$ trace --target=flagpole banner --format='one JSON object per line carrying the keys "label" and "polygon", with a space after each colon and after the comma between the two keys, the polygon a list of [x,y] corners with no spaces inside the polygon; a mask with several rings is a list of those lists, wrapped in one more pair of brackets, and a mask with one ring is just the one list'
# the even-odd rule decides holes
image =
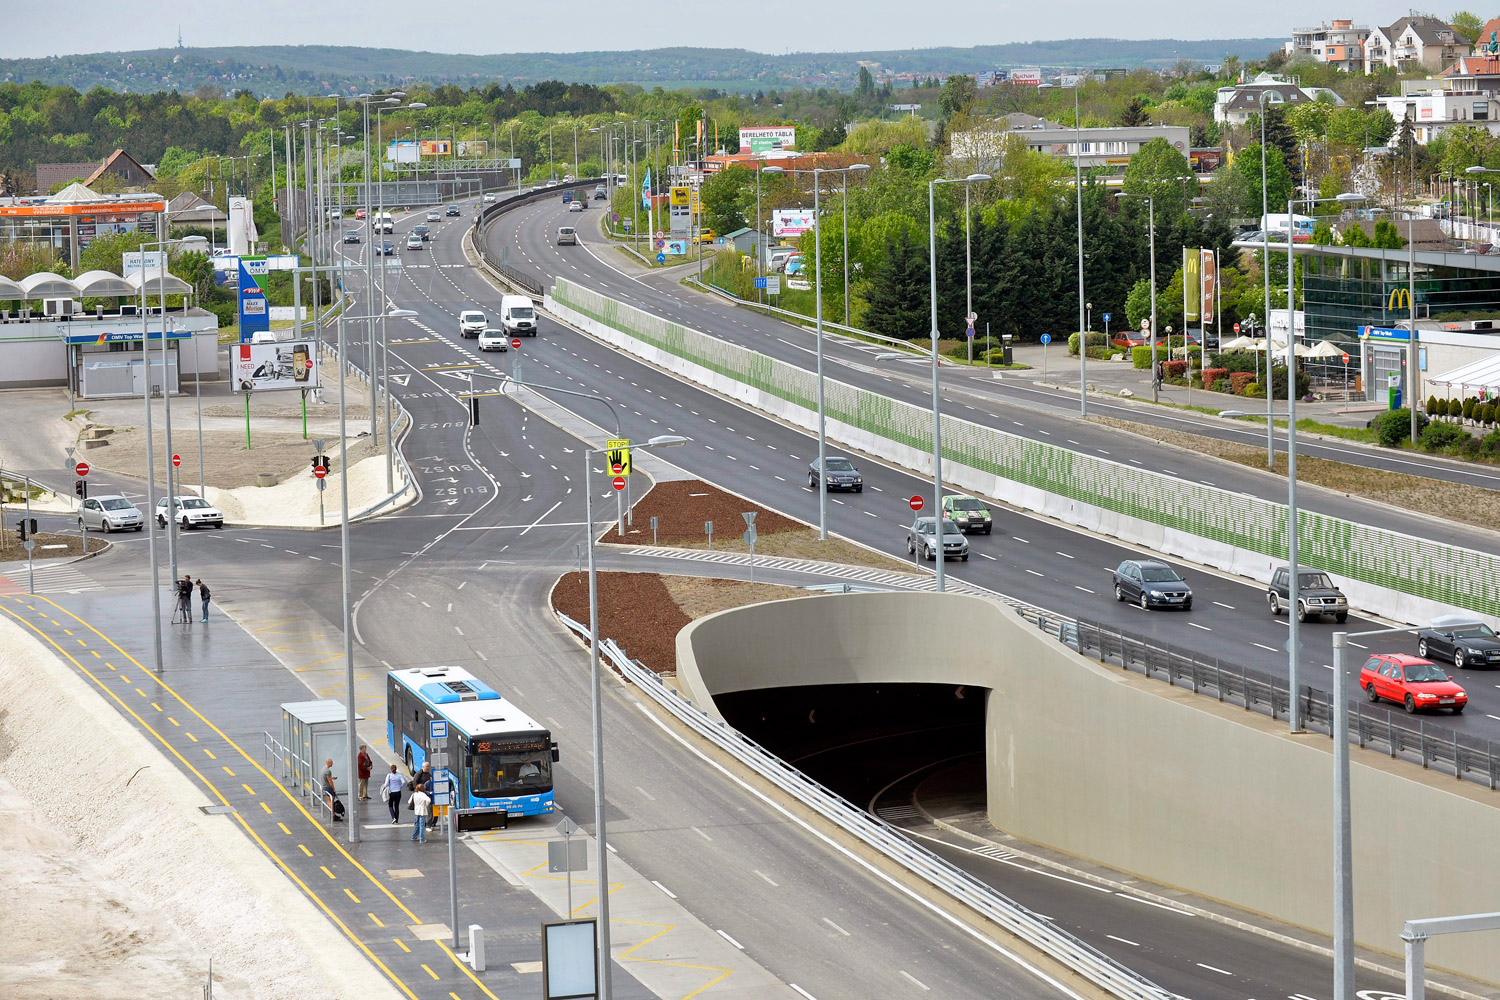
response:
{"label": "flagpole banner", "polygon": [[1185,323],[1200,321],[1202,296],[1201,292],[1202,280],[1200,251],[1196,248],[1183,247],[1183,275],[1184,319]]}
{"label": "flagpole banner", "polygon": [[650,208],[651,175],[649,166],[648,166],[643,177],[641,187],[641,208],[646,209]]}
{"label": "flagpole banner", "polygon": [[1215,311],[1218,278],[1216,263],[1216,252],[1212,249],[1200,249],[1201,298],[1202,320],[1205,326],[1211,322]]}

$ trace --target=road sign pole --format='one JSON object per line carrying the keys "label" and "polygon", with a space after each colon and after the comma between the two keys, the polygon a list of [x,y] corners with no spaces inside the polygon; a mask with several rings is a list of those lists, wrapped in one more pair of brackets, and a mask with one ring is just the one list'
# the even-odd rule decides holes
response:
{"label": "road sign pole", "polygon": [[[28,593],[35,594],[33,559],[33,553],[35,546],[35,540],[28,534],[25,543],[25,547],[27,555],[28,581]],[[29,478],[23,477],[24,486],[26,495],[26,526],[29,533],[31,521],[31,502],[32,484]]]}

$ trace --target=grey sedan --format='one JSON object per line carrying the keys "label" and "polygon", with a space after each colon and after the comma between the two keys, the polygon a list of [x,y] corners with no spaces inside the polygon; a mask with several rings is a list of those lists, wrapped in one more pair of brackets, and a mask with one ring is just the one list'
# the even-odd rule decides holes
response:
{"label": "grey sedan", "polygon": [[[935,562],[938,546],[936,535],[935,519],[930,517],[919,517],[907,529],[907,553],[916,554],[919,550],[924,558]],[[962,561],[967,561],[970,553],[969,542],[954,522],[947,518],[942,518],[943,536],[941,548],[944,558],[957,557]]]}
{"label": "grey sedan", "polygon": [[104,495],[83,500],[79,510],[79,525],[83,530],[92,529],[107,532],[125,530],[141,531],[145,521],[138,508],[125,497],[117,495]]}
{"label": "grey sedan", "polygon": [[834,457],[826,459],[826,475],[820,477],[818,462],[814,461],[809,465],[808,482],[809,489],[818,489],[820,479],[826,480],[826,490],[851,490],[855,492],[862,492],[863,488],[862,476],[856,466],[847,458]]}

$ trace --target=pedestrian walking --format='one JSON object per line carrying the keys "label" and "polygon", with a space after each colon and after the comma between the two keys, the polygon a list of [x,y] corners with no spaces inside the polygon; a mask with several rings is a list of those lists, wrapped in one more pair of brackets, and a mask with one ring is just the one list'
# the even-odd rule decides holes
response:
{"label": "pedestrian walking", "polygon": [[426,843],[426,826],[428,821],[431,802],[431,798],[427,792],[425,783],[419,783],[412,796],[411,804],[414,814],[414,822],[412,840],[421,843]]}
{"label": "pedestrian walking", "polygon": [[208,618],[208,613],[211,597],[211,593],[209,588],[205,581],[200,577],[197,581],[197,587],[201,601],[202,611],[202,622],[207,624]]}
{"label": "pedestrian walking", "polygon": [[368,752],[366,745],[360,744],[357,761],[358,767],[358,797],[360,801],[369,801],[368,784],[373,768],[373,762]]}
{"label": "pedestrian walking", "polygon": [[396,765],[392,764],[388,773],[383,780],[381,792],[382,798],[386,801],[393,825],[399,825],[399,813],[401,797],[405,787],[405,782],[400,775]]}
{"label": "pedestrian walking", "polygon": [[1154,382],[1155,388],[1159,389],[1162,385],[1164,381],[1165,370],[1163,361],[1157,361],[1154,372]]}

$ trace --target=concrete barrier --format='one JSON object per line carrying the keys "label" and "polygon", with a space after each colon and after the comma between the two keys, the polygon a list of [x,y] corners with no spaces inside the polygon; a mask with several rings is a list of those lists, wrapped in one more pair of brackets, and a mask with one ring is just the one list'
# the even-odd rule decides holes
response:
{"label": "concrete barrier", "polygon": [[[716,714],[715,695],[755,689],[855,683],[929,683],[963,685],[986,692],[987,797],[990,820],[1008,833],[1127,872],[1331,934],[1332,748],[1326,735],[1289,735],[1283,723],[1108,668],[1074,653],[989,600],[955,595],[879,593],[772,602],[718,613],[689,624],[677,637],[678,680],[702,708]],[[1356,937],[1364,945],[1400,955],[1402,923],[1414,917],[1492,911],[1500,894],[1500,870],[1492,861],[1500,820],[1493,792],[1355,747],[1352,762]],[[1500,979],[1500,954],[1491,935],[1466,935],[1429,941],[1429,962],[1490,983]]]}

